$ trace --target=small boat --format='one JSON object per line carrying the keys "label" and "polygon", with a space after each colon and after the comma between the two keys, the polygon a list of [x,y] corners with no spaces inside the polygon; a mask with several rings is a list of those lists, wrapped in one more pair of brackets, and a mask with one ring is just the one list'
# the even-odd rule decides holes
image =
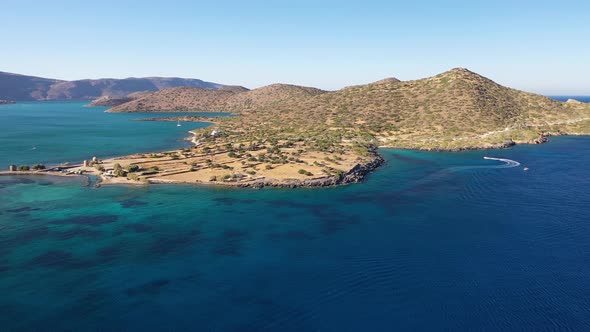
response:
{"label": "small boat", "polygon": [[527,171],[530,169],[527,167],[526,167],[522,170]]}
{"label": "small boat", "polygon": [[177,127],[180,127],[181,125],[179,121],[177,121]]}
{"label": "small boat", "polygon": [[36,150],[36,146],[33,146],[31,150]]}

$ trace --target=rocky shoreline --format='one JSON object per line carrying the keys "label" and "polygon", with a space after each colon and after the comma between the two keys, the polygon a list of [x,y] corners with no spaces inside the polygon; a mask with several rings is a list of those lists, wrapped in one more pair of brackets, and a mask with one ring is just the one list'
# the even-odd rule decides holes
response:
{"label": "rocky shoreline", "polygon": [[216,118],[214,117],[191,116],[185,116],[183,117],[162,117],[142,118],[134,119],[134,121],[146,121],[150,122],[150,121],[173,122],[203,122],[215,124],[216,122]]}
{"label": "rocky shoreline", "polygon": [[[382,166],[385,162],[385,158],[374,152],[371,160],[366,162],[357,164],[349,171],[339,176],[334,175],[309,179],[287,179],[281,180],[266,178],[262,178],[240,182],[234,182],[230,181],[226,182],[194,182],[174,181],[158,179],[152,179],[148,180],[147,184],[177,184],[200,185],[223,187],[248,188],[254,189],[269,188],[311,188],[332,187],[362,182],[368,174]],[[107,185],[112,183],[103,183]]]}
{"label": "rocky shoreline", "polygon": [[503,143],[494,145],[478,146],[469,146],[449,149],[441,148],[421,148],[419,147],[413,148],[394,146],[379,146],[379,148],[384,148],[404,150],[410,150],[432,152],[453,152],[474,151],[478,150],[499,149],[507,149],[515,146],[521,144],[543,144],[549,142],[549,137],[554,136],[561,136],[576,135],[572,134],[563,132],[554,133],[544,132],[539,134],[537,138],[527,141],[519,141],[509,140]]}
{"label": "rocky shoreline", "polygon": [[[86,168],[84,171],[98,176],[99,180],[94,187],[99,187],[102,185],[125,185],[142,186],[150,184],[177,184],[199,185],[223,187],[247,188],[258,189],[267,187],[270,188],[311,188],[330,187],[362,182],[368,174],[374,171],[380,167],[385,163],[385,159],[378,153],[377,147],[373,147],[369,149],[370,154],[370,158],[362,162],[358,163],[345,173],[320,177],[304,179],[291,178],[285,179],[262,178],[240,181],[199,181],[195,182],[171,180],[154,178],[148,179],[144,182],[139,182],[124,178],[115,178],[116,180],[103,177],[92,168]],[[450,152],[456,152],[472,150],[509,148],[518,144],[543,144],[549,142],[549,136],[564,136],[570,134],[562,132],[556,133],[541,133],[538,138],[525,142],[520,142],[508,141],[504,144],[493,147],[468,147],[450,150],[434,149],[427,150],[423,149],[422,151]],[[0,171],[0,175],[38,175],[65,176],[69,177],[78,175],[49,171]],[[421,150],[419,149],[406,149],[409,150]],[[89,185],[90,180],[86,181]]]}
{"label": "rocky shoreline", "polygon": [[354,183],[358,183],[364,180],[367,175],[381,166],[385,163],[385,160],[379,155],[375,153],[374,158],[368,162],[358,164],[346,173],[339,176],[335,175],[312,179],[303,179],[305,180],[294,179],[279,181],[271,179],[258,179],[253,181],[222,184],[235,187],[244,188],[255,188],[257,189],[265,187],[286,188],[296,188],[303,187],[307,188],[326,187],[344,185]]}

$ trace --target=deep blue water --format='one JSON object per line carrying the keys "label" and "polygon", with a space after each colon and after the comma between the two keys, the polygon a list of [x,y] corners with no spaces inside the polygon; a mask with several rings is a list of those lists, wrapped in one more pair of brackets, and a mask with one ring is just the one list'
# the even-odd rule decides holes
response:
{"label": "deep blue water", "polygon": [[590,103],[590,96],[551,96],[551,98],[552,98],[559,101],[566,101],[569,99],[575,99],[575,100],[587,103]]}
{"label": "deep blue water", "polygon": [[[80,180],[46,177],[0,177],[0,325],[3,330],[274,331],[505,330],[590,330],[590,199],[590,137],[558,137],[541,146],[519,146],[506,150],[434,153],[382,149],[387,165],[370,175],[364,183],[329,189],[277,189],[249,190],[191,186],[107,187],[96,189],[82,186]],[[509,158],[523,164],[513,168],[493,168],[501,162],[484,160],[483,156]]]}

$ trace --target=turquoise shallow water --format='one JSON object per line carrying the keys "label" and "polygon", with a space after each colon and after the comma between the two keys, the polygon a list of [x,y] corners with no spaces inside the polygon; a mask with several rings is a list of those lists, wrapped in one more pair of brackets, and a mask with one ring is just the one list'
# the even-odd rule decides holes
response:
{"label": "turquoise shallow water", "polygon": [[[590,328],[590,223],[590,179],[587,166],[590,162],[590,137],[559,137],[542,146],[520,146],[507,150],[437,153],[391,150],[381,150],[388,163],[361,184],[325,189],[280,189],[246,190],[194,186],[104,187],[97,189],[82,186],[81,180],[47,177],[0,177],[0,326],[7,330],[269,331],[370,331],[469,329],[498,330],[586,330]],[[493,168],[502,162],[486,160],[482,156],[509,158],[523,164],[513,168]]]}
{"label": "turquoise shallow water", "polygon": [[[182,127],[177,127],[175,122],[132,121],[139,118],[154,117],[154,114],[130,113],[119,114],[105,113],[106,107],[83,107],[88,102],[22,102],[17,104],[0,106],[0,165],[2,169],[7,168],[9,164],[18,164],[77,162],[96,156],[100,158],[129,154],[137,152],[147,152],[164,150],[190,145],[184,139],[189,136],[187,131],[208,125],[203,123],[183,123]],[[200,113],[175,113],[174,116]],[[221,116],[228,115],[215,113],[206,115]],[[171,114],[159,115],[166,116]]]}

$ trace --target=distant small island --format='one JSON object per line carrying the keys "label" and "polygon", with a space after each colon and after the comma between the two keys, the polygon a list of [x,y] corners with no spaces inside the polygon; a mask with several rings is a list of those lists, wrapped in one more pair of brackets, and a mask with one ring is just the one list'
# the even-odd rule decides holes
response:
{"label": "distant small island", "polygon": [[507,88],[464,68],[457,68],[433,77],[411,81],[401,81],[391,78],[364,85],[353,86],[331,92],[309,87],[281,84],[275,84],[252,90],[241,88],[221,88],[216,90],[187,87],[179,87],[137,94],[120,99],[103,98],[92,104],[113,105],[107,112],[228,112],[236,116],[212,118],[174,117],[145,119],[155,121],[207,121],[213,123],[210,127],[191,131],[193,147],[170,151],[133,155],[89,163],[76,169],[101,175],[104,183],[201,183],[248,187],[280,186],[287,187],[302,187],[329,186],[357,182],[384,162],[377,148],[396,148],[441,151],[459,151],[473,149],[504,148],[517,144],[538,144],[546,142],[551,135],[590,135],[590,104],[571,101],[561,102],[542,96]]}
{"label": "distant small island", "polygon": [[0,99],[0,105],[10,104],[14,104],[17,102],[10,100],[8,100]]}

